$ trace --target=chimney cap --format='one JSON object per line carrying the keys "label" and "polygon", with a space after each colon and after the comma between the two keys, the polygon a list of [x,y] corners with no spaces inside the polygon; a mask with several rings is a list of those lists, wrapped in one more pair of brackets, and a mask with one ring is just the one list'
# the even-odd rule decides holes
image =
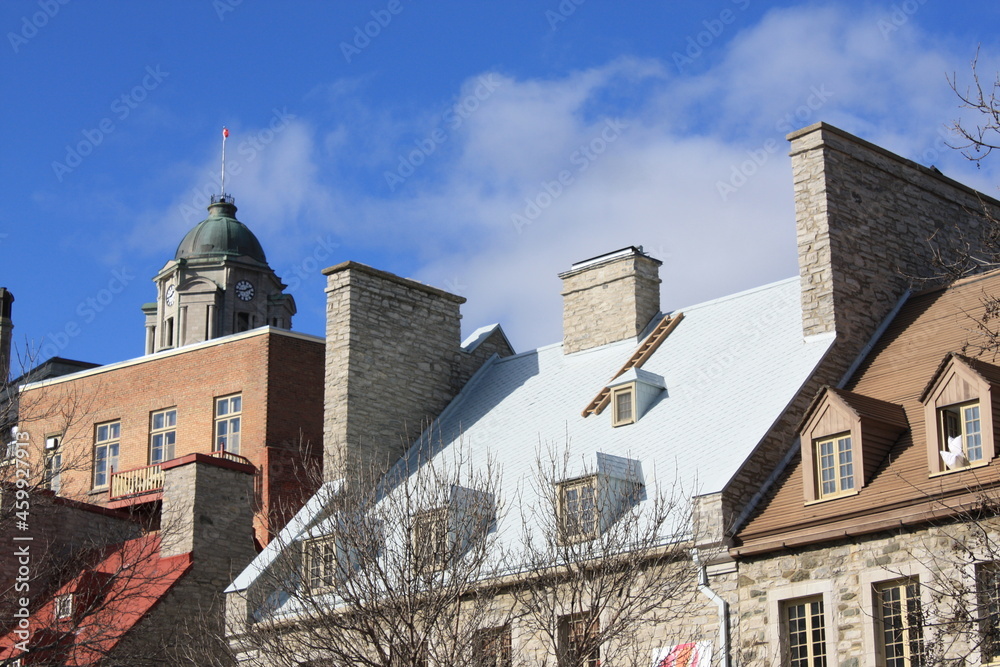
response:
{"label": "chimney cap", "polygon": [[571,274],[590,267],[628,257],[643,257],[652,261],[661,266],[663,262],[645,253],[642,246],[628,246],[623,248],[606,253],[572,264],[569,270],[559,276]]}

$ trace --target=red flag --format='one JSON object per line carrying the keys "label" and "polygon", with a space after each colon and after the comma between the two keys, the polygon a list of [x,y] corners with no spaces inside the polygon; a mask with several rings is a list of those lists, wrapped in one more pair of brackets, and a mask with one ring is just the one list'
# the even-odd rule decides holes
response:
{"label": "red flag", "polygon": [[223,130],[223,137],[226,138],[229,136],[229,132],[227,128],[224,127]]}

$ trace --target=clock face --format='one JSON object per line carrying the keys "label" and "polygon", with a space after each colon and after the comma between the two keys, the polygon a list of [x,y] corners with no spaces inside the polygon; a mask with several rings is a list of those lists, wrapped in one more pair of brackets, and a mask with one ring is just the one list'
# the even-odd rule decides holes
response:
{"label": "clock face", "polygon": [[175,302],[176,293],[175,286],[171,284],[167,287],[165,296],[166,304],[169,306],[173,306]]}
{"label": "clock face", "polygon": [[251,301],[255,294],[253,284],[246,280],[241,280],[235,284],[235,288],[236,294],[238,298],[244,301]]}

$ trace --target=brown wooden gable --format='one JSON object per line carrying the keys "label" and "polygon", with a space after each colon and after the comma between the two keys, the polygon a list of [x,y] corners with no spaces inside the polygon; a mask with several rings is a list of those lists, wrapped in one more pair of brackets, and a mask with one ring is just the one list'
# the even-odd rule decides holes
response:
{"label": "brown wooden gable", "polygon": [[806,502],[816,501],[818,497],[817,470],[813,443],[825,438],[844,433],[850,433],[852,438],[852,460],[859,463],[855,488],[859,490],[870,481],[900,434],[909,428],[903,407],[856,393],[827,386],[820,391],[807,413],[799,432],[800,436],[803,474],[803,494]]}
{"label": "brown wooden gable", "polygon": [[[942,375],[944,359],[968,344],[973,321],[983,313],[982,294],[1000,294],[1000,272],[993,272],[911,297],[896,316],[839,396],[858,414],[865,412],[893,422],[892,416],[879,411],[889,405],[901,407],[909,426],[889,445],[881,463],[873,471],[865,470],[866,482],[857,494],[815,503],[804,502],[803,456],[796,456],[762,504],[737,534],[735,554],[762,553],[785,546],[791,547],[925,521],[942,511],[941,497],[956,498],[987,488],[1000,487],[1000,458],[993,458],[986,466],[935,474],[928,467],[928,428],[932,435],[937,427],[933,419],[928,425],[925,413],[925,389]],[[953,355],[967,367],[966,375],[1000,386],[1000,367],[982,360]],[[995,425],[1000,424],[1000,407],[995,390],[990,392],[993,442],[1000,440]]]}
{"label": "brown wooden gable", "polygon": [[1000,422],[997,416],[1000,411],[1000,367],[956,353],[950,353],[945,356],[934,375],[921,394],[920,400],[924,407],[923,414],[927,437],[926,442],[928,469],[933,472],[948,472],[939,453],[944,445],[938,422],[938,411],[943,407],[976,401],[980,401],[981,430],[983,434],[984,464],[996,457],[997,427]]}

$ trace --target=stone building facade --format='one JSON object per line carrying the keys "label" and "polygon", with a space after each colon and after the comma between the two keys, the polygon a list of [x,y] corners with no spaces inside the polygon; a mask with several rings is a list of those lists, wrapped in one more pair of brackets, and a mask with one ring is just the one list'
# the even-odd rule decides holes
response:
{"label": "stone building facade", "polygon": [[[711,649],[713,664],[732,664],[773,640],[762,628],[758,607],[770,585],[798,585],[806,568],[744,551],[741,532],[759,516],[796,462],[798,427],[817,394],[825,385],[840,386],[858,367],[915,287],[933,287],[939,257],[947,260],[987,232],[982,206],[995,210],[999,204],[944,176],[821,122],[790,135],[800,273],[796,283],[781,283],[679,311],[659,312],[657,262],[634,247],[582,262],[564,272],[564,338],[561,345],[490,359],[467,383],[455,367],[459,299],[353,264],[328,269],[328,307],[326,448],[345,442],[363,452],[369,448],[349,425],[354,414],[382,424],[376,457],[390,461],[412,443],[401,461],[419,460],[430,451],[502,452],[505,481],[537,455],[538,443],[570,441],[573,463],[555,483],[557,491],[594,473],[609,454],[642,463],[642,470],[699,478],[689,539],[697,558],[686,565],[691,573],[690,610],[670,621],[639,626],[643,655],[683,645]],[[247,664],[270,664],[246,644],[266,591],[255,590],[262,572],[285,556],[307,553],[307,542],[320,536],[331,508],[318,496],[296,517],[272,552],[228,588],[232,643]],[[515,624],[507,631],[528,655],[556,657],[560,650]],[[410,358],[383,355],[380,341],[398,336]],[[875,560],[906,563],[889,541]],[[436,415],[437,420],[414,441],[409,425]],[[407,386],[410,365],[419,396],[413,399],[393,395]],[[382,304],[382,312],[348,313],[353,303]],[[866,561],[853,545],[839,544],[844,560]],[[823,556],[808,561],[821,570],[836,566]],[[420,344],[415,347],[402,333],[413,327]],[[644,390],[652,398],[640,409],[635,400]],[[712,423],[713,429],[691,431],[691,423]],[[837,604],[850,616],[848,593]],[[520,486],[518,506],[531,502]],[[618,388],[635,393],[618,402]],[[424,331],[425,321],[437,321],[434,331]],[[341,387],[335,400],[330,387]]]}

